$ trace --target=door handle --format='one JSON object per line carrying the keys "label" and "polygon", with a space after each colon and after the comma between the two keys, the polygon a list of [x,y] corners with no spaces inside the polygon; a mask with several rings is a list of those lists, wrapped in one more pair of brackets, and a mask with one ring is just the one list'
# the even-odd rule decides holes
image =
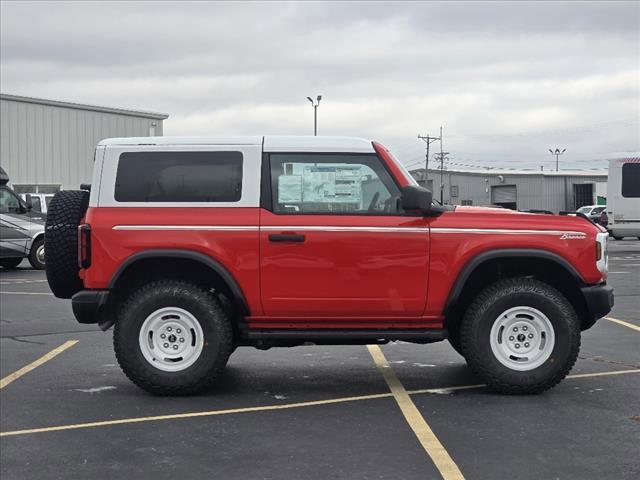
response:
{"label": "door handle", "polygon": [[305,235],[301,234],[269,234],[268,238],[270,242],[290,242],[301,243],[305,241]]}

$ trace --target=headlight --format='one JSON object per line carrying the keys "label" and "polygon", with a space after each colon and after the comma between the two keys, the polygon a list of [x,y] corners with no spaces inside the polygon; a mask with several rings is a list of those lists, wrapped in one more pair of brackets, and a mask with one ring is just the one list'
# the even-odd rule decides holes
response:
{"label": "headlight", "polygon": [[598,233],[596,236],[596,265],[598,270],[603,274],[608,272],[608,233],[604,232],[605,233]]}

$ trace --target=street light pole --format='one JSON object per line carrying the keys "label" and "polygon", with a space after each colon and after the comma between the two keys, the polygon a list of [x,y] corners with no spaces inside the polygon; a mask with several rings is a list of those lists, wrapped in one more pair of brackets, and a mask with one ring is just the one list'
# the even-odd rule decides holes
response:
{"label": "street light pole", "polygon": [[314,101],[311,97],[307,97],[314,109],[314,136],[317,136],[317,110],[322,97],[321,95],[317,95],[315,103]]}
{"label": "street light pole", "polygon": [[560,150],[559,148],[556,148],[555,151],[551,149],[549,149],[549,151],[551,154],[556,156],[556,172],[560,171],[559,170],[559,156],[563,154],[567,150],[565,149]]}

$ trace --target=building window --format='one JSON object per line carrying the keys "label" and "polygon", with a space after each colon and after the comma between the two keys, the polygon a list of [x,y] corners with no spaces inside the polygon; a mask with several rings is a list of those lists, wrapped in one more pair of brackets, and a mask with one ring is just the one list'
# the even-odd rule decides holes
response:
{"label": "building window", "polygon": [[461,203],[462,206],[471,206],[473,205],[473,201],[471,200],[462,200]]}
{"label": "building window", "polygon": [[128,152],[120,155],[116,177],[115,200],[119,202],[236,202],[240,200],[242,188],[242,169],[243,159],[241,151],[218,151],[216,152]]}
{"label": "building window", "polygon": [[456,185],[451,185],[450,188],[450,197],[453,198],[458,197],[458,186]]}

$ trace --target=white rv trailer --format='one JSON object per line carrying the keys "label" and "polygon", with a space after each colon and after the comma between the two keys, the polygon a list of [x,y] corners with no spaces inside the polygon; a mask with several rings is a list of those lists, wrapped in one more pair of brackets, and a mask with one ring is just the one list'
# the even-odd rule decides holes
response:
{"label": "white rv trailer", "polygon": [[640,237],[640,157],[613,159],[609,161],[609,168],[607,190],[607,204],[608,230],[611,236],[618,240],[624,237]]}

